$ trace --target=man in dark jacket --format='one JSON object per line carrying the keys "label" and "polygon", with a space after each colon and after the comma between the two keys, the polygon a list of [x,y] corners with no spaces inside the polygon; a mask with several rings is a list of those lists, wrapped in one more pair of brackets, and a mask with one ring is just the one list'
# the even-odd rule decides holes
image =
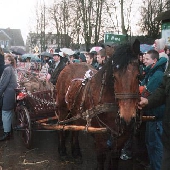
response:
{"label": "man in dark jacket", "polygon": [[56,85],[57,80],[60,73],[64,68],[66,64],[59,58],[62,57],[62,52],[58,52],[60,53],[54,53],[53,56],[53,62],[49,68],[48,70],[47,81],[49,81],[54,85]]}
{"label": "man in dark jacket", "polygon": [[165,104],[165,113],[163,119],[163,132],[162,136],[163,148],[163,155],[162,166],[161,170],[169,170],[170,166],[170,69],[167,69],[167,70],[163,78],[163,82],[155,92],[147,98],[145,98],[141,97],[141,101],[139,103],[139,109],[141,109],[144,107],[148,109],[157,107],[163,104]]}

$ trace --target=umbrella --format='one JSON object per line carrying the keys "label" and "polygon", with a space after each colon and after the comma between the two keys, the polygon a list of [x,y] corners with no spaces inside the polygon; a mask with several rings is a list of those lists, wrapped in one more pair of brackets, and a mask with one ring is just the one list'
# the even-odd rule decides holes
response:
{"label": "umbrella", "polygon": [[29,61],[34,62],[41,62],[41,60],[37,55],[28,53],[27,54],[23,54],[21,57],[21,58],[24,62],[26,59],[26,58],[30,58],[31,60]]}
{"label": "umbrella", "polygon": [[46,52],[43,52],[39,55],[43,56],[46,56],[52,58],[54,56],[50,53],[45,51]]}
{"label": "umbrella", "polygon": [[143,44],[141,44],[140,47],[140,51],[143,53],[148,52],[146,51],[153,50],[154,49],[153,45]]}
{"label": "umbrella", "polygon": [[97,47],[92,47],[90,51],[90,52],[94,51],[98,52],[99,51],[103,48],[99,46],[95,46]]}
{"label": "umbrella", "polygon": [[75,53],[72,49],[68,48],[61,48],[60,51],[68,55],[73,55]]}
{"label": "umbrella", "polygon": [[23,49],[19,47],[12,47],[10,50],[13,52],[11,53],[18,55],[22,55],[26,53],[27,52]]}

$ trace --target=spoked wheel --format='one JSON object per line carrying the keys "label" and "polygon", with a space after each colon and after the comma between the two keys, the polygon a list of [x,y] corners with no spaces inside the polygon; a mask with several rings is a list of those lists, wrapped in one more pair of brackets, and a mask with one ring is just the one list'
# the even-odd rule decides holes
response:
{"label": "spoked wheel", "polygon": [[29,148],[31,147],[32,137],[31,121],[30,118],[29,113],[26,107],[24,106],[20,106],[20,107],[17,111],[18,124],[19,124],[22,135],[23,140],[26,147]]}

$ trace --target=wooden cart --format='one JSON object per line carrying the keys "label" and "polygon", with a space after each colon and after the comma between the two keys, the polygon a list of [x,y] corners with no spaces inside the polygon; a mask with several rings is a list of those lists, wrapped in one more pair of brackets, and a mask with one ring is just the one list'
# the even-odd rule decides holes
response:
{"label": "wooden cart", "polygon": [[16,110],[15,108],[16,118],[16,125],[14,128],[15,130],[19,130],[21,131],[23,140],[26,147],[29,148],[31,147],[32,137],[32,132],[34,131],[45,130],[42,125],[40,124],[45,122],[49,124],[53,124],[57,122],[58,118],[56,113],[57,109],[55,101],[55,95],[56,97],[55,91],[48,90],[39,92],[35,92],[31,93],[27,92],[22,88],[17,88],[16,91],[17,101]]}
{"label": "wooden cart", "polygon": [[[93,127],[69,125],[66,123],[71,122],[72,122],[76,119],[78,119],[81,117],[76,116],[66,120],[62,121],[58,121],[57,109],[56,100],[56,91],[50,90],[41,91],[31,93],[27,92],[22,88],[18,88],[16,89],[17,103],[15,111],[16,115],[16,127],[13,128],[16,130],[21,131],[23,140],[26,147],[30,149],[32,142],[32,135],[33,131],[44,131],[48,130],[53,131],[61,130],[82,131],[86,131],[94,133],[102,133],[107,131],[107,129],[105,128],[97,128]],[[101,109],[99,105],[96,109],[97,112],[100,112]],[[82,115],[87,113],[85,112],[86,113],[82,113]]]}

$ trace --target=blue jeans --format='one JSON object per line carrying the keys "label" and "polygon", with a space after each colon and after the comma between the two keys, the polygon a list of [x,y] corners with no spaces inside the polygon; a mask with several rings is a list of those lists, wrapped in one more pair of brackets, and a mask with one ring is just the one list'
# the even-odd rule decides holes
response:
{"label": "blue jeans", "polygon": [[162,132],[163,130],[162,125],[162,121],[155,121],[151,122],[147,122],[146,125],[146,135],[145,137],[148,154],[150,162],[150,163],[152,170],[159,170],[161,169],[162,157],[163,153],[162,136]]}
{"label": "blue jeans", "polygon": [[13,110],[6,111],[2,110],[2,119],[4,132],[10,132],[11,130],[12,123],[13,117]]}

